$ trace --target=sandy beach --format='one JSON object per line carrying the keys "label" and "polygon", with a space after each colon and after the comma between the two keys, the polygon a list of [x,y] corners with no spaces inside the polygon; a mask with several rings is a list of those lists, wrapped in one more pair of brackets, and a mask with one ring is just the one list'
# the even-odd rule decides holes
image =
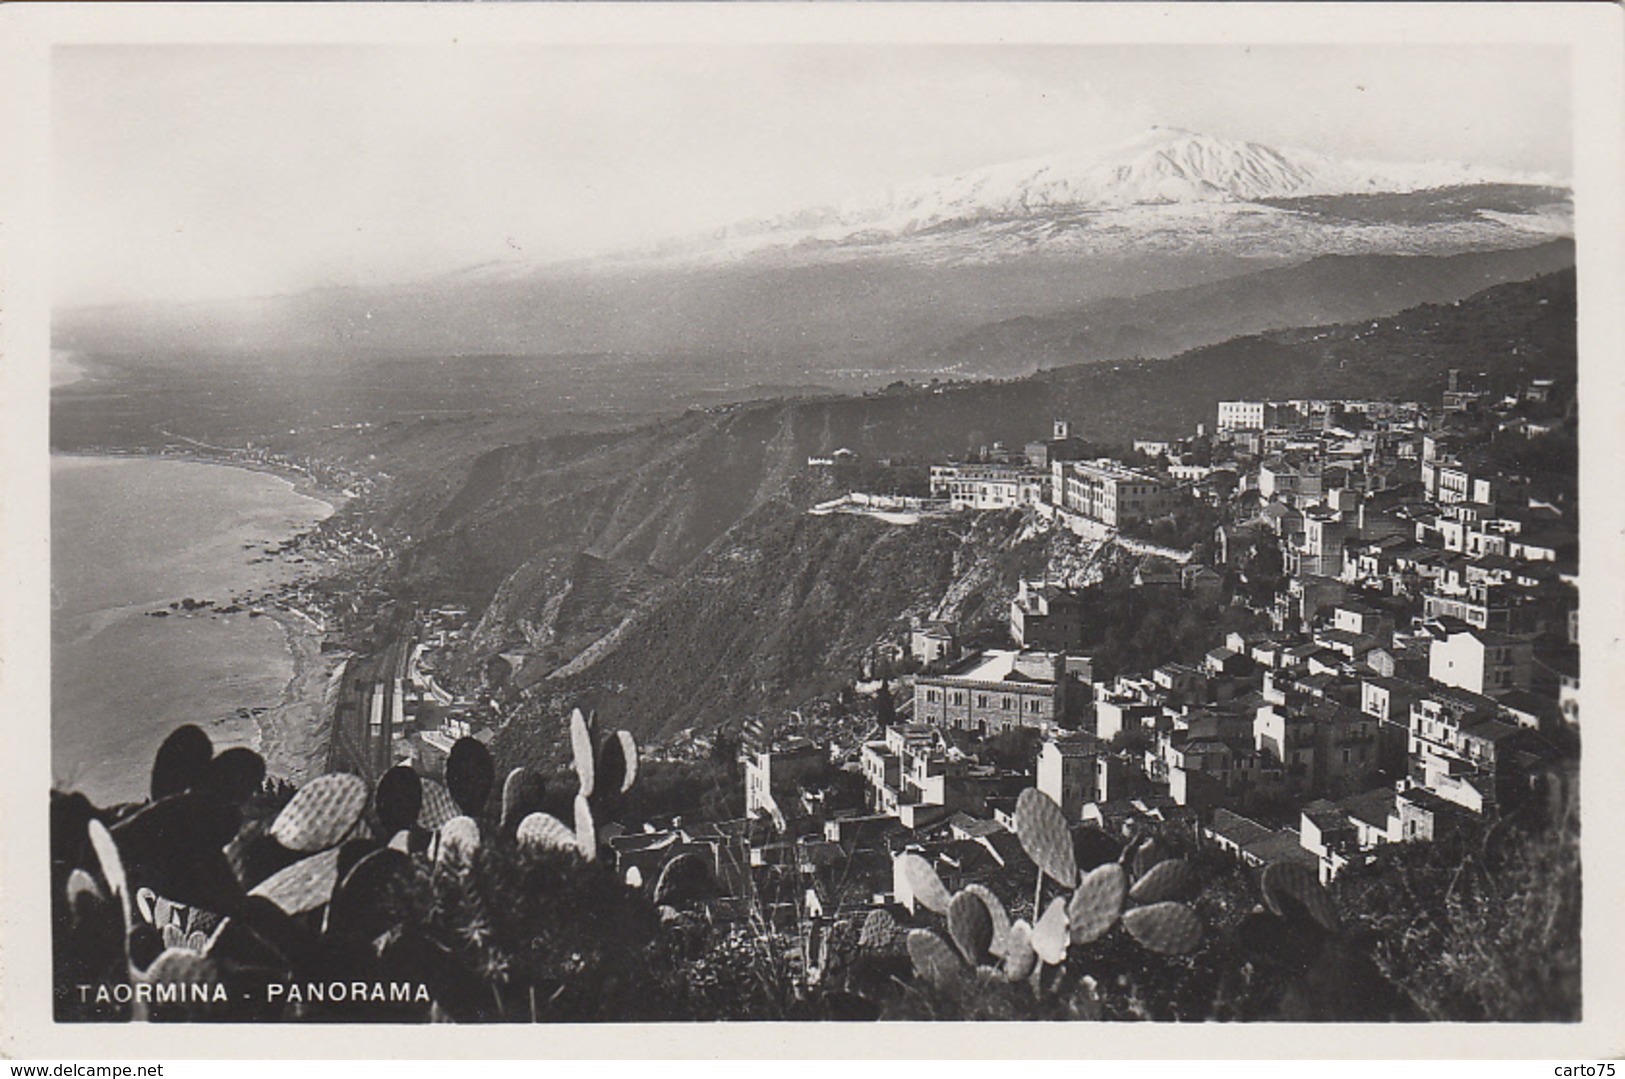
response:
{"label": "sandy beach", "polygon": [[299,785],[326,771],[333,716],[332,705],[337,680],[341,675],[348,653],[321,651],[322,635],[310,622],[298,614],[267,610],[266,616],[274,619],[284,632],[294,672],[278,704],[258,716],[259,751],[266,761],[268,773]]}

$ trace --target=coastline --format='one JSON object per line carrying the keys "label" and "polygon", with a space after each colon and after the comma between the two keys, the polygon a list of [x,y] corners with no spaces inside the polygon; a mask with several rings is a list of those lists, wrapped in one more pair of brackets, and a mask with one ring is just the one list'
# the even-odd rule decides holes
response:
{"label": "coastline", "polygon": [[[290,580],[247,606],[259,616],[277,623],[283,634],[283,644],[293,669],[276,702],[253,717],[255,748],[266,761],[267,773],[299,786],[327,770],[333,718],[331,689],[349,654],[341,651],[323,651],[326,636],[319,624],[296,608],[284,609],[276,604],[276,595],[294,584]],[[230,460],[204,453],[157,453],[137,451],[100,450],[52,451],[54,457],[85,459],[127,459],[194,463],[269,475],[289,485],[294,493],[326,506],[326,519],[350,499],[345,493],[325,488],[305,473],[263,462]],[[260,537],[265,544],[281,543],[290,538],[291,534]]]}
{"label": "coastline", "polygon": [[268,475],[288,483],[295,493],[327,505],[331,513],[338,513],[354,496],[322,484],[302,471],[264,462],[238,460],[200,452],[186,452],[161,453],[148,450],[129,450],[112,447],[89,448],[68,450],[50,447],[49,456],[64,458],[108,458],[162,461],[179,461],[234,469]]}
{"label": "coastline", "polygon": [[285,644],[293,663],[293,673],[278,703],[256,717],[259,732],[257,749],[266,761],[267,775],[276,776],[298,786],[326,771],[333,720],[331,687],[348,658],[345,652],[322,652],[324,635],[300,614],[271,609],[263,615],[276,621],[284,632]]}

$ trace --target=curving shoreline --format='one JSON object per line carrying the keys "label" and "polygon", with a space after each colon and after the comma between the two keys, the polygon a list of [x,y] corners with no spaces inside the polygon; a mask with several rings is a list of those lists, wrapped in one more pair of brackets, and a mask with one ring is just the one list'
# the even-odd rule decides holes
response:
{"label": "curving shoreline", "polygon": [[300,615],[268,609],[264,616],[277,622],[284,632],[285,643],[293,664],[293,673],[278,703],[256,717],[258,729],[257,750],[265,759],[268,773],[298,785],[326,771],[333,720],[330,689],[345,663],[346,653],[322,651],[323,635]]}
{"label": "curving shoreline", "polygon": [[[298,785],[326,770],[333,715],[331,686],[345,658],[345,653],[322,650],[325,636],[318,624],[298,610],[277,607],[277,596],[292,583],[287,579],[241,605],[258,617],[276,622],[282,634],[280,645],[291,663],[291,673],[276,692],[275,702],[263,707],[266,698],[236,701],[241,706],[255,705],[253,718],[237,737],[251,745],[266,759],[268,772]],[[165,461],[210,465],[266,474],[286,483],[294,495],[319,503],[324,519],[346,500],[341,494],[322,489],[307,476],[256,462],[229,462],[203,454],[84,453],[52,453],[56,457]],[[288,540],[294,533],[272,527],[254,538],[268,548]],[[320,567],[313,563],[302,568],[299,578]],[[279,663],[263,670],[282,674]],[[273,675],[265,689],[270,689],[279,681]],[[236,592],[221,594],[220,603]]]}

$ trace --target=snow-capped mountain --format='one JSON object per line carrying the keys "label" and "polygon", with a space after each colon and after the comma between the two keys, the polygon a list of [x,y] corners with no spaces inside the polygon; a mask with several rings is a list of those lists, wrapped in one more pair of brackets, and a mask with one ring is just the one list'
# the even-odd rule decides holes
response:
{"label": "snow-capped mountain", "polygon": [[[954,175],[926,179],[834,205],[742,222],[702,237],[664,243],[632,256],[726,258],[775,249],[910,247],[921,257],[983,257],[1044,247],[1063,254],[1089,253],[1124,242],[1227,247],[1243,253],[1291,255],[1372,251],[1417,252],[1532,242],[1571,231],[1565,180],[1450,162],[1396,163],[1336,159],[1314,152],[1218,138],[1167,127],[1156,127],[1122,143],[990,166]],[[1394,196],[1387,204],[1371,197]]]}

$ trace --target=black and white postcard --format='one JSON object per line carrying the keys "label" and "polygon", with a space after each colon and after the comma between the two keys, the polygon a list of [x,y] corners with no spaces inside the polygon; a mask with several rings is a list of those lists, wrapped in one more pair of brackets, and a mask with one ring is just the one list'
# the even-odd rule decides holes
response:
{"label": "black and white postcard", "polygon": [[1620,9],[1614,5],[380,5],[7,9],[9,143],[30,150],[7,175],[5,605],[5,1053],[65,1044],[375,1055],[384,1051],[553,1052],[565,1042],[505,1042],[513,1025],[551,1024],[579,1048],[598,1024],[638,1024],[670,1052],[734,1053],[771,1028],[812,1054],[845,1051],[986,1052],[974,1023],[1030,1023],[1036,1052],[1077,1055],[1084,1023],[1119,1054],[1254,1055],[1280,1029],[1303,1056],[1620,1053],[1618,952],[1619,582]]}

